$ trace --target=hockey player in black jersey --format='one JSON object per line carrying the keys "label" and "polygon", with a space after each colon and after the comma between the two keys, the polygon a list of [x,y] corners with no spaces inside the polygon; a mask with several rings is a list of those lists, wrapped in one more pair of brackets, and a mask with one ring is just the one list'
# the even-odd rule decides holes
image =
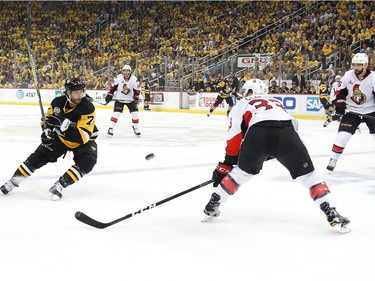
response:
{"label": "hockey player in black jersey", "polygon": [[216,91],[220,92],[219,93],[214,103],[207,114],[208,118],[216,108],[225,100],[228,105],[227,116],[229,116],[229,114],[234,104],[232,96],[234,96],[238,99],[240,99],[236,92],[237,92],[237,88],[234,84],[234,78],[230,76],[228,80],[223,80],[218,83],[216,87]]}
{"label": "hockey player in black jersey", "polygon": [[98,131],[95,125],[96,114],[94,105],[90,101],[85,94],[85,84],[75,77],[65,83],[65,95],[55,98],[51,103],[45,115],[45,125],[42,123],[44,129],[41,138],[41,143],[33,153],[19,166],[10,180],[0,187],[3,194],[8,194],[24,180],[38,169],[51,162],[56,162],[61,156],[65,156],[68,151],[72,151],[74,163],[53,185],[49,190],[51,199],[58,200],[62,198],[62,190],[76,182],[92,170],[97,161],[97,145],[95,140],[98,135]]}
{"label": "hockey player in black jersey", "polygon": [[143,95],[144,101],[144,111],[151,111],[151,108],[150,110],[149,106],[151,99],[150,94],[151,96],[150,85],[146,78],[143,78],[141,82],[141,94]]}

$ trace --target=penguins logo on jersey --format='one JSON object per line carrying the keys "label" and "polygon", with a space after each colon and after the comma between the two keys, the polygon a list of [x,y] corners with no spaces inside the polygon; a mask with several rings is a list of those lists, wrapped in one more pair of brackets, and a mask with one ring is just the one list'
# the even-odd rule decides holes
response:
{"label": "penguins logo on jersey", "polygon": [[358,105],[364,104],[365,103],[367,99],[365,94],[359,89],[359,84],[355,84],[353,87],[353,93],[351,97],[351,100]]}

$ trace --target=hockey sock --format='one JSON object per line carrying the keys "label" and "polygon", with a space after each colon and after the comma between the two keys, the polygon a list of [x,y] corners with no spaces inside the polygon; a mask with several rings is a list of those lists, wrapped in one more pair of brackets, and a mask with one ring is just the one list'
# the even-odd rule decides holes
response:
{"label": "hockey sock", "polygon": [[75,163],[74,165],[69,168],[60,179],[61,184],[65,187],[69,186],[78,181],[85,175]]}
{"label": "hockey sock", "polygon": [[346,145],[350,139],[352,135],[351,133],[345,132],[339,132],[334,143],[332,147],[331,159],[337,160],[340,157],[343,152]]}
{"label": "hockey sock", "polygon": [[314,171],[310,173],[300,177],[299,178],[304,186],[309,189],[310,195],[314,202],[318,204],[319,205],[324,202],[328,202],[331,206],[335,205],[331,195],[328,187],[320,175],[315,169]]}
{"label": "hockey sock", "polygon": [[24,180],[30,176],[30,175],[37,169],[33,167],[28,160],[26,160],[19,166],[12,177],[12,181],[17,185]]}
{"label": "hockey sock", "polygon": [[121,115],[121,112],[113,112],[113,114],[110,120],[110,128],[114,128],[119,119]]}

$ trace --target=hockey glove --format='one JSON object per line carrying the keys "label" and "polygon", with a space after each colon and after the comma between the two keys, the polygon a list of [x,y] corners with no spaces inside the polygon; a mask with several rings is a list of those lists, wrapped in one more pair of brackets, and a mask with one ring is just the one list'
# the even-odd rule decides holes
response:
{"label": "hockey glove", "polygon": [[340,116],[340,117],[345,114],[345,112],[346,108],[344,107],[336,107],[336,111],[335,114]]}
{"label": "hockey glove", "polygon": [[346,101],[342,99],[337,99],[333,101],[333,103],[336,107],[336,114],[340,115],[344,115],[345,114],[346,106]]}
{"label": "hockey glove", "polygon": [[242,96],[241,96],[236,93],[233,94],[233,96],[237,99],[235,100],[240,101],[242,98]]}
{"label": "hockey glove", "polygon": [[133,98],[135,104],[138,104],[139,100],[139,95],[134,95]]}
{"label": "hockey glove", "polygon": [[58,129],[62,132],[64,132],[69,128],[72,123],[70,120],[58,114],[54,114],[56,113],[50,115],[46,118],[47,128],[53,128]]}
{"label": "hockey glove", "polygon": [[51,145],[53,142],[53,134],[52,130],[47,128],[48,129],[43,130],[42,134],[41,135],[41,140],[43,144],[47,145]]}
{"label": "hockey glove", "polygon": [[218,185],[227,174],[232,170],[233,166],[225,163],[219,162],[213,173],[212,178],[214,187],[217,187]]}
{"label": "hockey glove", "polygon": [[111,100],[112,102],[113,96],[114,95],[110,92],[108,92],[105,98],[105,100],[108,104]]}

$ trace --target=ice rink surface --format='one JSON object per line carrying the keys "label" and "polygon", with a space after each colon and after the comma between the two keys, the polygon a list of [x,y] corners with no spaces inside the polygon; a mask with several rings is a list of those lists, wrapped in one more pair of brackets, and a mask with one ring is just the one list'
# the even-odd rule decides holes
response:
{"label": "ice rink surface", "polygon": [[[329,154],[336,135],[338,123],[332,123],[325,129],[322,125],[324,121],[300,120],[300,134],[312,157],[315,166],[325,179],[338,203],[337,211],[351,220],[352,233],[341,235],[330,227],[323,214],[299,181],[293,181],[284,167],[274,160],[266,162],[262,171],[245,185],[221,207],[221,216],[210,223],[201,223],[202,211],[213,190],[212,186],[206,186],[103,230],[96,229],[75,220],[75,211],[81,211],[102,222],[112,221],[210,179],[217,162],[223,160],[228,119],[222,115],[189,114],[140,111],[140,124],[141,138],[135,138],[131,128],[131,119],[128,111],[122,115],[111,139],[105,138],[112,110],[97,109],[97,125],[101,133],[97,141],[99,149],[98,162],[93,171],[76,184],[64,190],[62,200],[55,202],[48,200],[48,189],[73,163],[71,152],[66,157],[37,171],[9,195],[0,195],[0,256],[1,280],[12,281],[21,280],[56,281],[79,280],[167,280],[218,280],[361,281],[374,280],[375,234],[375,144],[365,125],[360,125],[361,133],[353,136],[332,174],[327,174],[325,168],[329,160]],[[1,147],[0,176],[1,185],[10,178],[16,169],[34,150],[40,142],[40,109],[36,106],[0,105],[0,143]],[[155,159],[146,162],[145,155],[155,153]]]}

